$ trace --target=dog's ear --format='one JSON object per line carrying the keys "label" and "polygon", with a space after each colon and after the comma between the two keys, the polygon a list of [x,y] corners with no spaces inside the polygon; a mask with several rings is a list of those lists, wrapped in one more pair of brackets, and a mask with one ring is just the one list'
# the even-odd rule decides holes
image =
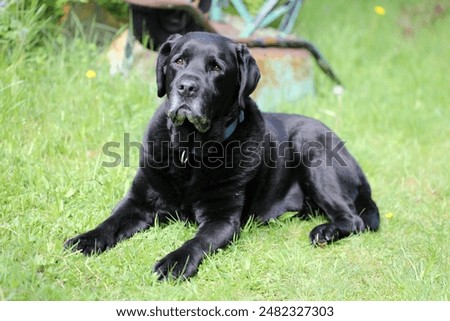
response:
{"label": "dog's ear", "polygon": [[238,104],[240,108],[244,109],[245,105],[245,98],[249,96],[255,89],[257,85],[260,78],[260,71],[257,65],[255,59],[251,55],[246,45],[242,44],[237,44],[237,51],[239,79],[239,85]]}
{"label": "dog's ear", "polygon": [[161,45],[157,59],[156,70],[157,92],[159,98],[163,97],[166,93],[165,83],[166,77],[166,72],[168,60],[173,45],[176,40],[182,36],[179,34],[172,34],[166,41],[166,42]]}

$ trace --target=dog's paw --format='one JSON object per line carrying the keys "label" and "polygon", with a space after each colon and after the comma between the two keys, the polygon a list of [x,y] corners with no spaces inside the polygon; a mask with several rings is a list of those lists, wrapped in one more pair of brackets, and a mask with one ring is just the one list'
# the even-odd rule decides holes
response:
{"label": "dog's paw", "polygon": [[339,232],[337,228],[334,224],[328,223],[327,223],[315,227],[310,233],[309,237],[310,237],[311,244],[317,246],[323,246],[336,240],[339,238]]}
{"label": "dog's paw", "polygon": [[74,251],[78,251],[86,255],[97,254],[103,252],[112,246],[112,242],[105,237],[102,233],[96,230],[93,230],[77,236],[66,241],[64,245],[65,249],[73,250]]}
{"label": "dog's paw", "polygon": [[196,273],[200,262],[200,258],[191,251],[181,248],[177,250],[168,254],[164,258],[157,262],[153,268],[153,272],[158,275],[158,280],[177,279],[186,279],[190,277]]}

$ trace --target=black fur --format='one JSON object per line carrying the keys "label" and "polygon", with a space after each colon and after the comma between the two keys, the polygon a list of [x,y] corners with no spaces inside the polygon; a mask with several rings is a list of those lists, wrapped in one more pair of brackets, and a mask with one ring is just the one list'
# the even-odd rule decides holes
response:
{"label": "black fur", "polygon": [[[198,231],[195,237],[157,262],[154,268],[160,279],[171,277],[189,277],[195,274],[204,255],[227,245],[240,231],[241,226],[252,216],[263,222],[289,211],[298,211],[300,217],[317,210],[327,215],[329,222],[315,227],[310,234],[311,244],[322,245],[355,233],[378,229],[379,215],[377,207],[371,197],[370,187],[361,169],[336,135],[319,121],[297,115],[261,113],[249,96],[256,87],[260,74],[256,63],[245,46],[237,44],[219,35],[195,32],[183,36],[175,35],[162,45],[157,62],[158,95],[167,97],[152,118],[144,137],[144,149],[140,159],[140,166],[129,191],[112,212],[111,216],[94,229],[67,241],[65,246],[89,254],[102,252],[138,232],[154,225],[156,220],[166,222],[173,218],[198,222]],[[231,136],[223,137],[227,129]]]}

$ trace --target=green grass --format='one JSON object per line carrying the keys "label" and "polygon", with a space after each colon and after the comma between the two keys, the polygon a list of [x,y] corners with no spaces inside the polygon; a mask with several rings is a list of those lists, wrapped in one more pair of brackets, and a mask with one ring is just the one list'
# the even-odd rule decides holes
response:
{"label": "green grass", "polygon": [[[280,110],[301,113],[319,118],[339,133],[366,172],[382,215],[380,232],[352,236],[324,249],[310,247],[307,234],[322,218],[305,221],[285,218],[260,227],[253,223],[245,227],[238,242],[205,259],[197,276],[186,282],[157,282],[151,271],[152,265],[162,256],[175,249],[195,233],[195,226],[178,223],[140,233],[100,256],[87,257],[63,250],[63,240],[94,227],[108,216],[112,208],[128,189],[137,165],[137,152],[132,149],[130,167],[105,168],[101,166],[103,144],[109,141],[123,142],[123,133],[130,133],[131,141],[140,141],[147,122],[158,104],[154,80],[149,84],[135,73],[126,78],[109,76],[107,63],[96,55],[95,49],[78,40],[71,44],[50,46],[32,53],[0,51],[0,299],[5,300],[448,300],[450,296],[450,252],[448,242],[450,235],[449,195],[450,105],[448,66],[450,48],[447,41],[450,25],[448,2],[435,0],[405,1],[316,0],[305,3],[297,28],[301,35],[317,44],[344,82],[346,90],[341,103],[331,93],[332,85],[320,72],[316,72],[317,97],[293,104],[280,101]],[[386,16],[375,15],[373,7],[379,4],[386,8]],[[92,68],[98,73],[95,79],[86,79],[85,72]],[[438,3],[444,6],[444,14],[433,13]]]}

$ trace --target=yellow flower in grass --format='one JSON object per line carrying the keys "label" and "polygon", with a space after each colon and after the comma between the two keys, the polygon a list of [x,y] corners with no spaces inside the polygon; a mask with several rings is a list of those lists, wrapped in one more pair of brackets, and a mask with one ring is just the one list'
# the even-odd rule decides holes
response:
{"label": "yellow flower in grass", "polygon": [[92,79],[96,77],[96,72],[93,70],[89,69],[86,73],[85,75],[88,79]]}
{"label": "yellow flower in grass", "polygon": [[389,212],[385,214],[385,217],[388,219],[392,219],[394,216],[395,215],[391,212]]}
{"label": "yellow flower in grass", "polygon": [[385,15],[386,11],[384,7],[380,6],[375,6],[374,10],[376,14],[381,15]]}

